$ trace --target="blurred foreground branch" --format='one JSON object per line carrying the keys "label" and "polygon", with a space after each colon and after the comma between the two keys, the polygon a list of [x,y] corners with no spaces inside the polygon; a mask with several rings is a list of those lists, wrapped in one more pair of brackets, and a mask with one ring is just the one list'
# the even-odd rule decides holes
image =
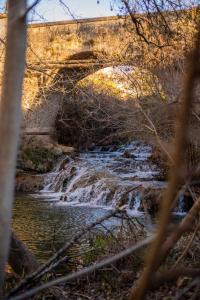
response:
{"label": "blurred foreground branch", "polygon": [[196,42],[195,47],[193,51],[190,56],[188,67],[186,75],[185,82],[182,94],[182,106],[178,116],[176,132],[175,145],[173,158],[174,164],[171,165],[169,180],[169,184],[163,199],[160,215],[158,228],[157,237],[150,250],[147,258],[146,267],[140,279],[137,287],[133,289],[130,298],[131,300],[135,299],[139,300],[144,298],[150,283],[152,275],[158,267],[159,265],[160,249],[166,234],[170,218],[171,213],[171,209],[177,193],[179,187],[183,180],[182,176],[182,172],[184,165],[184,151],[187,141],[187,136],[188,128],[192,106],[195,96],[196,80],[200,77],[199,67],[200,37],[200,30],[199,30],[196,38]]}
{"label": "blurred foreground branch", "polygon": [[28,291],[21,295],[15,297],[7,298],[10,300],[19,300],[28,299],[39,292],[56,285],[61,283],[66,282],[77,279],[81,277],[91,273],[96,270],[111,264],[123,258],[144,247],[153,241],[154,237],[155,236],[150,236],[152,237],[147,237],[147,238],[124,250],[115,255],[103,260],[81,270],[48,282],[40,286]]}
{"label": "blurred foreground branch", "polygon": [[22,86],[25,66],[26,38],[27,34],[26,29],[26,16],[23,14],[26,10],[26,0],[10,0],[8,3],[8,19],[7,30],[6,53],[4,68],[4,72],[2,94],[0,106],[0,136],[1,140],[0,155],[0,295],[2,292],[2,288],[4,280],[4,269],[8,258],[10,235],[10,228],[12,209],[14,185],[14,180],[17,150],[20,129],[21,111]]}

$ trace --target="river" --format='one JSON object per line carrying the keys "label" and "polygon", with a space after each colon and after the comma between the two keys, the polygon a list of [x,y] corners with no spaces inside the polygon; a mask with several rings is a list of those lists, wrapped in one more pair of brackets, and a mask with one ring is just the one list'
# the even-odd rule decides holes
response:
{"label": "river", "polygon": [[[93,221],[107,213],[107,211],[121,204],[125,205],[129,216],[134,217],[143,218],[144,214],[141,208],[141,198],[143,189],[162,189],[167,183],[158,180],[159,176],[159,168],[149,160],[152,151],[151,147],[141,143],[133,142],[119,147],[110,147],[106,149],[102,147],[96,148],[92,151],[82,152],[74,159],[67,157],[62,157],[57,163],[53,171],[44,175],[45,183],[42,190],[30,195],[17,195],[14,207],[13,227],[18,236],[22,239],[38,258],[43,261],[54,253],[64,242],[68,240],[79,230]],[[113,218],[107,222],[106,226],[119,226],[119,219]]]}

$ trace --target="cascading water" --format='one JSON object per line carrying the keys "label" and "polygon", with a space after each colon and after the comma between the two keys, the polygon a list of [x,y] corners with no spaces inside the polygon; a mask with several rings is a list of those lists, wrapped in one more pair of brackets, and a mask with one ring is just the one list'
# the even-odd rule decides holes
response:
{"label": "cascading water", "polygon": [[44,185],[43,189],[41,189],[39,193],[31,195],[33,196],[37,196],[37,198],[43,198],[48,200],[55,201],[59,199],[62,195],[62,189],[63,183],[67,175],[67,168],[65,167],[63,170],[63,166],[68,166],[69,169],[71,159],[67,156],[63,156],[57,163],[53,170],[50,172],[44,175]]}
{"label": "cascading water", "polygon": [[163,187],[164,183],[156,180],[156,177],[159,173],[158,168],[148,160],[151,154],[151,147],[137,142],[133,142],[114,150],[111,148],[106,151],[100,148],[96,148],[95,150],[81,153],[75,160],[67,158],[63,158],[52,172],[46,175],[46,184],[42,191],[36,195],[46,199],[50,196],[52,200],[57,200],[59,205],[83,205],[111,207],[121,204],[126,204],[129,211],[136,213],[140,213],[141,199],[141,189],[150,187],[157,188]]}
{"label": "cascading water", "polygon": [[141,213],[140,209],[139,211],[141,204],[141,193],[138,193],[135,195],[134,196],[132,192],[129,193],[127,209],[127,214],[130,216],[140,215]]}

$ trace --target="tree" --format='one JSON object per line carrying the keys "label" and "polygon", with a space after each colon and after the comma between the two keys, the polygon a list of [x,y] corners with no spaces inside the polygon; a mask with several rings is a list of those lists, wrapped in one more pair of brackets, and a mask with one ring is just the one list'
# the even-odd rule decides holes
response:
{"label": "tree", "polygon": [[0,292],[2,295],[2,288],[4,280],[4,270],[8,257],[10,237],[10,229],[12,210],[14,183],[15,169],[20,128],[21,112],[22,87],[25,65],[26,42],[27,30],[26,20],[27,4],[27,0],[8,0],[8,18],[7,29],[6,52],[4,70],[2,93],[0,107],[0,135],[1,139],[0,158]]}

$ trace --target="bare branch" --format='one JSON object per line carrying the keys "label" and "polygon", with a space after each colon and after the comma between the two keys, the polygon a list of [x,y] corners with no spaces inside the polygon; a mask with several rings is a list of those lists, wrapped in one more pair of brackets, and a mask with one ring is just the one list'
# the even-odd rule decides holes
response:
{"label": "bare branch", "polygon": [[59,0],[60,4],[65,8],[63,9],[66,9],[69,14],[72,18],[72,19],[76,20],[76,19],[74,15],[69,7],[63,0]]}
{"label": "bare branch", "polygon": [[122,251],[117,254],[99,262],[91,266],[85,268],[77,272],[62,277],[55,280],[53,280],[41,286],[28,291],[25,293],[21,295],[15,297],[7,298],[10,300],[18,300],[29,299],[34,295],[46,289],[61,283],[66,282],[77,279],[93,272],[99,269],[115,262],[125,257],[130,255],[134,252],[146,246],[153,241],[154,237],[155,236],[151,236],[141,241],[125,250]]}
{"label": "bare branch", "polygon": [[26,16],[35,6],[36,6],[42,1],[40,0],[35,0],[35,1],[32,5],[28,7],[25,13]]}
{"label": "bare branch", "polygon": [[183,94],[183,101],[182,108],[179,114],[179,117],[176,132],[175,149],[173,159],[174,163],[171,168],[170,173],[170,181],[162,203],[162,207],[159,220],[159,224],[157,236],[155,242],[149,252],[147,263],[147,267],[144,272],[140,280],[140,283],[136,289],[132,291],[130,299],[135,299],[139,300],[144,298],[149,285],[150,279],[152,277],[152,273],[157,269],[158,265],[158,260],[161,246],[166,233],[167,227],[169,222],[171,211],[171,207],[177,194],[177,190],[179,185],[183,179],[181,175],[181,168],[183,167],[184,155],[184,151],[187,140],[187,133],[189,121],[190,112],[192,109],[192,104],[194,100],[195,94],[196,80],[200,75],[198,61],[199,61],[200,41],[200,29],[199,31],[196,40],[195,48],[190,58],[187,75],[184,87]]}
{"label": "bare branch", "polygon": [[30,282],[40,278],[47,272],[48,272],[54,268],[55,263],[57,267],[57,261],[62,255],[64,253],[82,237],[83,235],[96,226],[101,224],[102,223],[106,220],[113,216],[121,210],[119,209],[115,209],[117,210],[112,211],[106,215],[90,224],[84,228],[77,234],[68,242],[57,252],[43,265],[37,270],[33,273],[28,276],[22,281],[10,292],[9,296],[13,295],[30,283]]}

